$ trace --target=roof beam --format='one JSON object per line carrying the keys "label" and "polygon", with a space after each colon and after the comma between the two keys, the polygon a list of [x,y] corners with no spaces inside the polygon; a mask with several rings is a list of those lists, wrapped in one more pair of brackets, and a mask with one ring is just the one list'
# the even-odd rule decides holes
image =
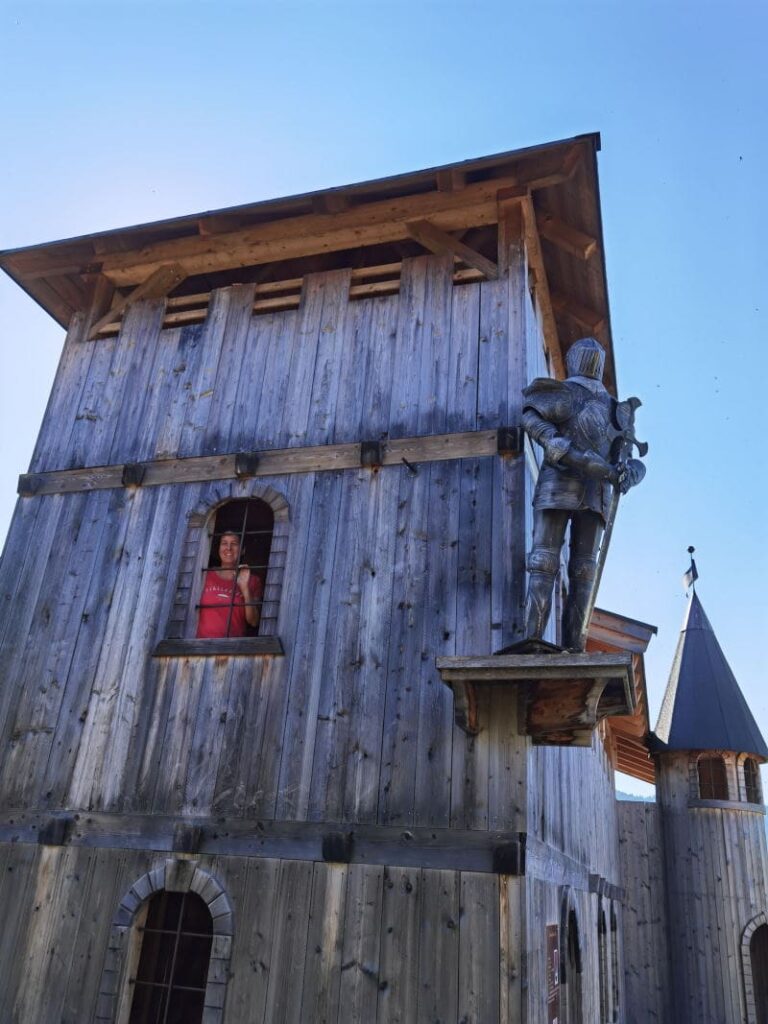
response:
{"label": "roof beam", "polygon": [[551,296],[552,307],[558,313],[563,313],[569,316],[591,332],[598,333],[605,325],[605,317],[596,311],[559,292],[554,292]]}
{"label": "roof beam", "polygon": [[450,234],[436,227],[426,220],[421,220],[407,224],[408,235],[418,242],[425,248],[438,255],[451,255],[484,274],[487,279],[494,280],[498,278],[498,265]]}
{"label": "roof beam", "polygon": [[152,299],[163,298],[175,287],[188,276],[186,270],[179,264],[170,264],[158,268],[145,281],[119,300],[109,311],[105,313],[92,325],[88,334],[88,340],[94,339],[103,327],[120,317],[129,304],[144,299]]}
{"label": "roof beam", "polygon": [[436,183],[438,191],[445,192],[459,191],[466,187],[466,172],[458,168],[453,167],[445,169],[438,170],[436,174]]}
{"label": "roof beam", "polygon": [[597,240],[589,235],[574,228],[565,222],[551,214],[539,212],[537,216],[537,224],[540,236],[551,242],[559,248],[581,260],[586,261],[597,251]]}
{"label": "roof beam", "polygon": [[554,374],[559,379],[564,379],[566,375],[564,361],[551,301],[549,286],[538,233],[532,198],[528,196],[522,200],[523,222],[529,266],[533,273],[542,317],[542,325],[545,342]]}

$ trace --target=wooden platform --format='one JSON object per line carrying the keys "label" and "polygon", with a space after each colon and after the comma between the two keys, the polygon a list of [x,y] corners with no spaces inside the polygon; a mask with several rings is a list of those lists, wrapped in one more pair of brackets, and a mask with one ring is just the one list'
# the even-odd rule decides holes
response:
{"label": "wooden platform", "polygon": [[525,709],[525,731],[537,745],[590,746],[592,734],[599,721],[606,717],[632,714],[636,701],[632,658],[630,654],[586,653],[564,653],[437,657],[436,664],[442,680],[453,689],[455,721],[464,731],[474,735],[486,725],[479,720],[476,690],[478,686],[502,687],[508,689],[510,698],[523,701]]}

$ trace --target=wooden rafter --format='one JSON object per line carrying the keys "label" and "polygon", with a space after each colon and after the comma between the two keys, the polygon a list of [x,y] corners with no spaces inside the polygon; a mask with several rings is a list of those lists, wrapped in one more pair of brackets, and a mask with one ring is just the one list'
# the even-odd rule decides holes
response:
{"label": "wooden rafter", "polygon": [[533,273],[541,312],[544,338],[554,375],[561,380],[565,377],[565,367],[552,305],[547,276],[538,233],[534,208],[530,196],[522,199],[523,221],[529,265]]}
{"label": "wooden rafter", "polygon": [[170,264],[157,268],[145,281],[119,300],[109,311],[105,313],[92,325],[88,335],[89,340],[95,338],[103,327],[122,315],[129,304],[144,299],[154,299],[164,297],[175,287],[187,277],[187,271],[179,264]]}
{"label": "wooden rafter", "polygon": [[457,191],[466,188],[466,173],[458,168],[449,168],[437,171],[436,178],[437,190],[446,192]]}
{"label": "wooden rafter", "polygon": [[537,216],[537,224],[540,236],[555,244],[559,248],[581,260],[587,261],[597,250],[597,240],[589,235],[576,229],[553,215],[539,212]]}
{"label": "wooden rafter", "polygon": [[552,307],[558,313],[563,313],[571,317],[582,326],[595,333],[599,332],[605,326],[605,317],[596,311],[559,292],[554,292],[551,296]]}
{"label": "wooden rafter", "polygon": [[418,242],[428,250],[438,255],[452,255],[459,259],[469,266],[481,272],[488,280],[494,280],[498,278],[498,265],[450,234],[436,227],[425,219],[407,224],[408,235]]}

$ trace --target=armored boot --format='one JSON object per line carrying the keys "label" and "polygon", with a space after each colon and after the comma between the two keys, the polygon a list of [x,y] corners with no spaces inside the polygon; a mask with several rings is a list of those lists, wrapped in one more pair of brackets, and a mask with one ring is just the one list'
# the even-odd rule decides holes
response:
{"label": "armored boot", "polygon": [[529,578],[525,610],[525,639],[541,639],[549,621],[553,588],[559,566],[559,551],[535,546],[528,556],[527,565],[529,572]]}
{"label": "armored boot", "polygon": [[567,650],[577,652],[584,650],[586,637],[585,623],[589,614],[596,569],[596,560],[592,558],[572,558],[569,567],[569,588],[563,616],[563,645]]}

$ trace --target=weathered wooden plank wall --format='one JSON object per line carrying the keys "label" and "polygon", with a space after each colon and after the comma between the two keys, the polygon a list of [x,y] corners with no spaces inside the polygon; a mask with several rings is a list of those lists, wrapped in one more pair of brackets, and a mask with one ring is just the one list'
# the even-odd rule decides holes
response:
{"label": "weathered wooden plank wall", "polygon": [[[201,857],[197,863],[216,878],[236,911],[230,975],[226,989],[225,1019],[253,1024],[369,1024],[433,1024],[435,1020],[485,1024],[520,1024],[522,973],[514,922],[519,921],[522,880],[473,873],[305,862]],[[14,951],[0,960],[0,1010],[3,1020],[52,1024],[82,1024],[94,1015],[113,917],[124,892],[145,873],[166,863],[163,854],[18,845],[1,849],[0,899],[8,913],[1,943]],[[503,970],[487,969],[503,948]]]}
{"label": "weathered wooden plank wall", "polygon": [[[512,638],[520,622],[525,525],[518,512],[531,488],[521,462],[489,458],[401,467],[265,478],[253,483],[198,484],[27,499],[20,503],[0,576],[5,628],[2,664],[0,791],[5,805],[260,815],[276,818],[523,828],[524,800],[505,786],[517,738],[514,712],[496,695],[492,735],[471,741],[454,732],[451,695],[433,671],[437,654],[489,652]],[[346,272],[309,276],[300,311],[253,318],[249,285],[217,291],[205,325],[161,332],[162,303],[152,301],[132,306],[118,339],[86,344],[74,330],[65,347],[60,386],[50,406],[60,429],[44,424],[35,469],[217,452],[238,447],[297,445],[505,425],[518,414],[521,380],[538,345],[521,252],[517,274],[505,280],[453,287],[450,261],[436,256],[405,261],[400,295],[349,302]],[[188,514],[227,497],[262,493],[269,485],[288,499],[291,521],[278,630],[286,656],[225,663],[206,659],[152,660],[149,652],[164,633]]]}
{"label": "weathered wooden plank wall", "polygon": [[670,983],[670,961],[667,928],[663,838],[660,811],[656,803],[618,801],[619,841],[622,883],[626,893],[624,908],[624,977],[627,1024],[645,1024],[648,1020],[662,1023],[673,1019]]}
{"label": "weathered wooden plank wall", "polygon": [[766,854],[765,818],[761,808],[745,806],[690,806],[689,755],[684,752],[665,755],[659,770],[659,798],[663,809],[670,948],[675,954],[671,961],[671,986],[675,996],[676,1012],[681,1019],[737,1021],[746,1019],[741,963],[741,938],[748,923],[768,905],[768,889],[765,872]]}

